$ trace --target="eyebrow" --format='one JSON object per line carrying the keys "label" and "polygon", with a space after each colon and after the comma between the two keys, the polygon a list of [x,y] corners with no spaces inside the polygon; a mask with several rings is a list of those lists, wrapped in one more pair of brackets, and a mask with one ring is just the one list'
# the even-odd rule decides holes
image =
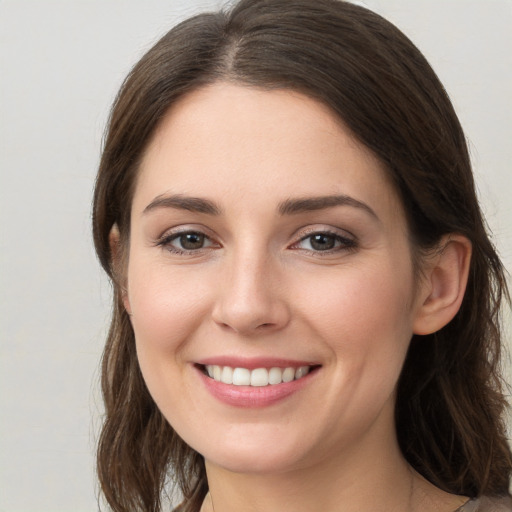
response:
{"label": "eyebrow", "polygon": [[221,209],[213,202],[207,199],[187,196],[178,194],[174,195],[159,195],[145,207],[143,214],[147,213],[158,208],[171,208],[184,210],[211,215],[220,215]]}
{"label": "eyebrow", "polygon": [[[331,208],[339,206],[347,206],[361,209],[373,217],[378,220],[377,214],[366,204],[350,196],[344,195],[330,195],[323,196],[300,198],[291,198],[281,202],[278,206],[278,211],[280,215],[294,215],[307,212]],[[217,216],[222,213],[222,209],[215,203],[211,200],[179,194],[173,195],[159,195],[144,208],[144,214],[159,208],[171,208],[184,210],[211,215]]]}
{"label": "eyebrow", "polygon": [[286,200],[279,205],[278,210],[281,215],[289,215],[298,214],[310,211],[320,210],[340,206],[348,206],[361,209],[369,214],[373,217],[378,220],[378,217],[374,210],[364,203],[352,197],[345,195],[329,195],[327,196],[309,197],[305,198],[289,199]]}

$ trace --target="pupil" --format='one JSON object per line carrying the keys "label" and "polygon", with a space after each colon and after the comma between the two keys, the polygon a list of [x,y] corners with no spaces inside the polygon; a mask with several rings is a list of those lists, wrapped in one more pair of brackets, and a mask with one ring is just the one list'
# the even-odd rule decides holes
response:
{"label": "pupil", "polygon": [[202,248],[204,241],[204,235],[197,233],[188,233],[180,236],[180,240],[181,246],[185,249],[190,250]]}
{"label": "pupil", "polygon": [[335,242],[334,237],[330,235],[321,234],[317,234],[312,237],[311,241],[311,245],[314,249],[319,250],[329,250],[334,248]]}

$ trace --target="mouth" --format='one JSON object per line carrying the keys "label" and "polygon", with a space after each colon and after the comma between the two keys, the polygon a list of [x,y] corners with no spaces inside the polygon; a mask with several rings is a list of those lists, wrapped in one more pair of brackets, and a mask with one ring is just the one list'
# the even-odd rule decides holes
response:
{"label": "mouth", "polygon": [[223,357],[208,360],[204,360],[194,364],[196,370],[201,377],[207,391],[215,398],[226,405],[241,408],[261,408],[280,403],[311,385],[322,366],[321,364],[309,363],[305,361],[296,361],[281,359],[254,358],[250,359]]}
{"label": "mouth", "polygon": [[274,386],[299,380],[303,378],[319,367],[319,365],[303,366],[272,367],[266,368],[264,367],[251,369],[242,367],[237,367],[214,365],[198,365],[202,372],[208,377],[214,381],[229,385],[240,386],[260,387]]}

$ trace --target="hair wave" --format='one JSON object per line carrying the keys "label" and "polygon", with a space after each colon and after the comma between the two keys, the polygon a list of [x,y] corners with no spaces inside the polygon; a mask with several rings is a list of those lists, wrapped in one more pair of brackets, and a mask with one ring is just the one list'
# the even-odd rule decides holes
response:
{"label": "hair wave", "polygon": [[449,492],[470,496],[507,494],[512,460],[505,433],[504,412],[507,406],[500,371],[501,338],[500,305],[508,296],[504,270],[489,237],[478,203],[464,134],[445,90],[422,54],[395,26],[369,10],[339,0],[242,0],[229,10],[195,16],[169,31],[135,66],[123,84],[112,108],[94,194],[93,231],[97,255],[114,284],[114,311],[102,362],[102,387],[106,410],[97,455],[98,474],[104,496],[114,512],[159,512],[166,481],[171,473],[185,496],[181,512],[197,512],[208,489],[203,458],[182,441],[160,413],[147,390],[138,365],[132,328],[122,303],[123,269],[114,268],[108,235],[115,224],[120,231],[120,252],[126,251],[130,228],[130,209],[140,158],[163,117],[178,98],[197,88],[222,80],[265,89],[295,89],[329,106],[361,142],[385,164],[401,196],[407,214],[412,244],[421,252],[433,248],[444,234],[459,233],[470,239],[473,249],[468,287],[459,313],[448,325],[433,335],[413,337],[398,386],[396,410],[397,433],[402,451],[411,465],[437,486]]}

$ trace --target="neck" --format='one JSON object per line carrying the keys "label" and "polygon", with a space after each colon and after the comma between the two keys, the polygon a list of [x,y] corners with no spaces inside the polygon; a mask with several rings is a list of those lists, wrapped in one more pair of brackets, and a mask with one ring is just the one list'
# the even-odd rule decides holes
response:
{"label": "neck", "polygon": [[[397,487],[389,487],[384,483],[376,487],[352,485],[352,489],[345,486],[338,486],[336,481],[329,480],[327,486],[322,482],[304,481],[299,493],[295,487],[296,482],[285,477],[279,478],[272,482],[263,482],[259,479],[253,480],[248,486],[244,484],[242,489],[233,489],[228,485],[223,491],[216,486],[208,494],[202,507],[201,512],[280,512],[284,510],[293,510],[297,512],[320,510],[331,512],[342,510],[346,512],[365,512],[369,510],[378,510],[382,512],[452,512],[457,510],[468,501],[467,497],[448,494],[434,486],[409,467],[404,481],[396,482]],[[396,493],[392,499],[384,489],[391,489]],[[247,493],[242,492],[247,489]]]}
{"label": "neck", "polygon": [[205,502],[205,512],[280,512],[287,510],[298,512],[309,512],[313,510],[321,510],[325,512],[360,512],[369,510],[390,511],[411,511],[415,476],[400,452],[396,438],[384,438],[378,434],[356,447],[348,448],[334,456],[330,455],[310,465],[300,465],[289,471],[269,474],[235,473],[207,461],[206,466],[211,497]]}
{"label": "neck", "polygon": [[422,477],[411,468],[401,453],[394,429],[388,426],[393,423],[393,411],[390,406],[389,411],[384,411],[384,421],[378,421],[355,442],[337,451],[333,450],[322,455],[316,454],[314,459],[297,461],[289,466],[289,470],[272,472],[234,472],[206,460],[206,470],[210,492],[200,512],[281,512],[291,510],[295,512],[309,512],[316,509],[325,512],[365,512],[375,510],[383,512],[453,512],[465,502],[467,498],[447,493],[439,489]]}

